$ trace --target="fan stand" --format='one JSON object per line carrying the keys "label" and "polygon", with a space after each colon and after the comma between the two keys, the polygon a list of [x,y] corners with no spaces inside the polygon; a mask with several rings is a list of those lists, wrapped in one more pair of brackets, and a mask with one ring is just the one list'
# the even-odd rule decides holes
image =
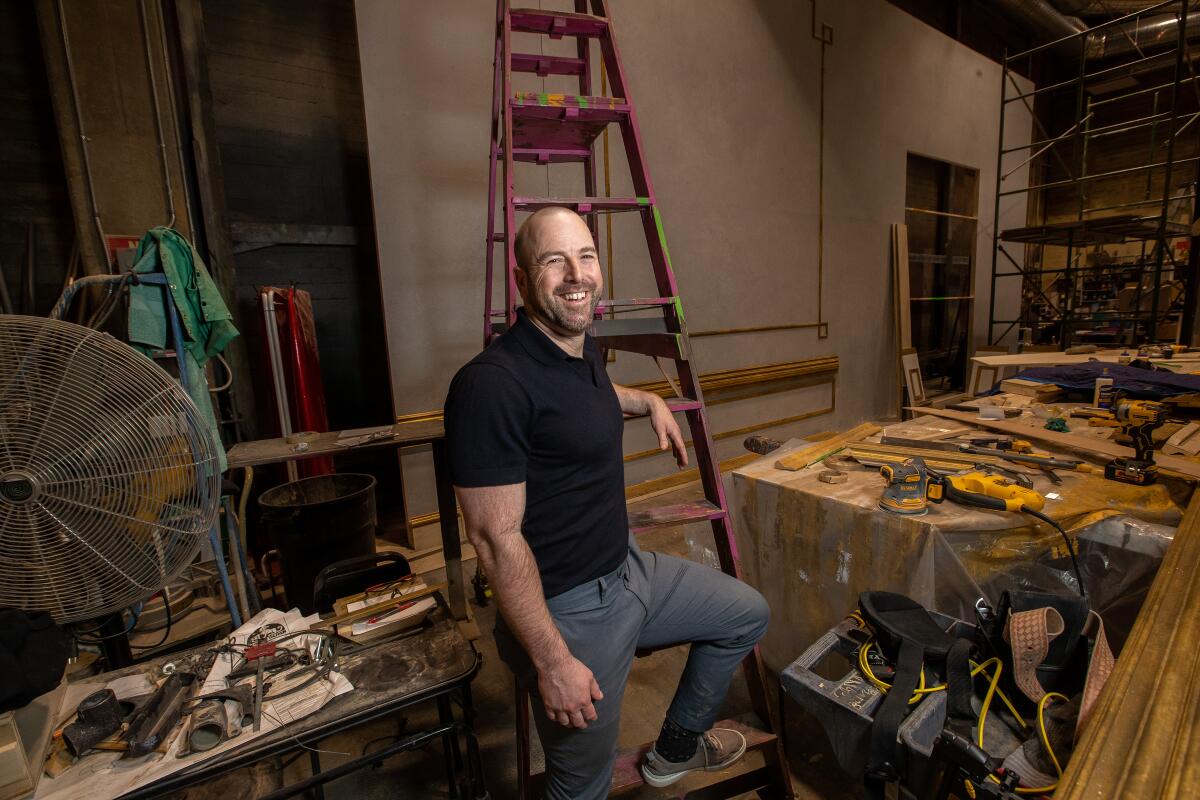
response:
{"label": "fan stand", "polygon": [[99,648],[109,671],[126,667],[133,665],[133,656],[125,621],[118,611],[105,616],[98,621],[98,635],[100,639]]}

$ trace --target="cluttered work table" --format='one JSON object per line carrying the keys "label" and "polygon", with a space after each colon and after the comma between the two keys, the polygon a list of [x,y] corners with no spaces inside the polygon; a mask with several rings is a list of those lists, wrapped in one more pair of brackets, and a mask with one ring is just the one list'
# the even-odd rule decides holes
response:
{"label": "cluttered work table", "polygon": [[[38,786],[34,798],[103,797],[149,798],[197,785],[203,797],[205,784],[238,769],[294,751],[308,750],[313,777],[281,788],[282,772],[277,770],[253,795],[280,798],[319,788],[330,781],[399,752],[441,740],[451,795],[475,798],[485,795],[472,722],[469,684],[482,665],[477,651],[463,636],[444,601],[436,597],[436,604],[418,627],[358,647],[319,633],[328,621],[267,609],[234,633],[228,640],[67,684],[55,728],[63,729],[81,702],[108,688],[119,702],[136,709],[148,706],[158,717],[152,736],[128,736],[123,749],[90,742],[87,724],[58,733],[50,763],[61,762]],[[438,703],[440,725],[425,731],[404,731],[393,742],[322,773],[317,744],[323,739],[430,699]],[[275,674],[258,700],[248,687],[238,701],[231,699],[239,665],[266,641],[302,650],[311,656],[311,669],[306,672],[303,664]],[[207,735],[202,700],[216,694],[215,714],[228,714],[224,733]],[[63,739],[81,740],[89,745],[78,759],[70,760]],[[181,684],[184,700],[171,703],[171,691]],[[450,698],[455,696],[464,711],[456,720]],[[224,793],[220,784],[212,784],[212,797]],[[159,696],[164,700],[147,704],[145,698]],[[129,752],[135,747],[149,751],[143,755]],[[188,746],[208,748],[188,754]],[[81,715],[73,721],[91,723]]]}
{"label": "cluttered work table", "polygon": [[[1195,786],[1196,767],[1175,768],[1170,741],[1185,742],[1192,753],[1200,742],[1200,731],[1192,719],[1200,684],[1193,676],[1200,664],[1200,495],[1192,496],[1200,462],[1186,456],[1157,454],[1160,480],[1145,487],[1106,479],[1103,466],[1115,457],[1133,458],[1135,451],[1110,439],[1113,431],[1069,415],[1071,404],[1053,411],[1070,419],[1070,432],[1047,430],[1047,414],[1028,399],[1000,395],[971,402],[1010,410],[998,420],[983,420],[971,411],[913,408],[913,419],[888,425],[867,423],[821,442],[795,440],[734,472],[734,510],[745,578],[764,593],[776,616],[761,646],[770,668],[781,671],[857,609],[861,591],[882,590],[905,594],[929,609],[963,620],[974,620],[977,599],[993,604],[1010,589],[1074,593],[1082,576],[1092,608],[1102,614],[1114,653],[1125,652],[1097,706],[1099,722],[1088,727],[1055,797],[1161,797],[1164,785]],[[880,507],[889,485],[879,466],[920,455],[941,471],[972,469],[1027,486],[1044,498],[1043,513],[1065,533],[1029,514],[980,508],[956,502],[929,502],[923,515],[898,514]],[[1003,458],[1023,439],[1058,468]],[[1072,564],[1069,548],[1078,551],[1078,571]]]}

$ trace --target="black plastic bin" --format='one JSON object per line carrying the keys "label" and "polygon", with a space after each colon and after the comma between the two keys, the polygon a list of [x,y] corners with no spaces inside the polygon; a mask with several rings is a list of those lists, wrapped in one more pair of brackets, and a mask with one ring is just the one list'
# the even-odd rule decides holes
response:
{"label": "black plastic bin", "polygon": [[375,553],[377,519],[374,493],[376,481],[372,475],[348,473],[317,476],[287,483],[264,492],[258,502],[273,545],[281,556],[285,590],[289,604],[307,614],[315,612],[313,588],[316,576],[326,566],[336,561]]}

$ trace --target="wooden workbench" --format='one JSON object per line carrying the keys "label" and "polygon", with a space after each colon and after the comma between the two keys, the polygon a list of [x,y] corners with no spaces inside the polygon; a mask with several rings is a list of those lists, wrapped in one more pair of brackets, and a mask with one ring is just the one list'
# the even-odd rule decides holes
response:
{"label": "wooden workbench", "polygon": [[229,469],[258,466],[321,457],[334,458],[342,454],[370,449],[397,448],[430,444],[433,457],[437,499],[447,580],[446,600],[456,619],[467,619],[464,581],[461,563],[462,556],[457,508],[448,462],[443,421],[439,418],[382,426],[376,429],[386,435],[378,438],[369,438],[364,435],[346,437],[344,431],[332,431],[319,434],[301,446],[279,438],[250,441],[237,444],[228,451],[227,457]]}

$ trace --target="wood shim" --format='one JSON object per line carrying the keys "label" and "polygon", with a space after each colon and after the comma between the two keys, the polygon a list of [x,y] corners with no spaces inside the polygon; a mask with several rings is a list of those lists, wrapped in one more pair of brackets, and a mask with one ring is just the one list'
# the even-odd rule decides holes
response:
{"label": "wood shim", "polygon": [[893,297],[898,340],[897,345],[899,352],[912,347],[910,286],[907,225],[895,223],[892,227]]}
{"label": "wood shim", "polygon": [[[1091,455],[1101,461],[1107,461],[1117,457],[1132,457],[1136,454],[1133,449],[1110,441],[1051,431],[1014,422],[998,420],[983,420],[969,413],[924,407],[907,409],[918,414],[924,414],[957,421],[992,430],[996,430],[1018,437],[1040,441]],[[1195,480],[1200,480],[1200,462],[1183,457],[1157,453],[1154,458],[1159,467]]]}
{"label": "wood shim", "polygon": [[[903,353],[912,348],[911,324],[911,310],[907,226],[903,224],[892,224],[891,231],[892,290],[894,330],[896,341],[896,368],[898,407],[903,407],[907,378],[903,361]],[[910,395],[911,402],[922,402],[915,398]]]}
{"label": "wood shim", "polygon": [[1057,800],[1081,800],[1093,798],[1152,798],[1178,800],[1195,797],[1198,771],[1195,756],[1200,727],[1196,699],[1200,694],[1200,492],[1195,492],[1108,680],[1100,694],[1054,795]]}
{"label": "wood shim", "polygon": [[823,458],[844,448],[849,443],[856,442],[880,432],[883,428],[872,423],[863,423],[841,434],[836,435],[817,444],[788,454],[777,460],[774,465],[776,469],[792,471],[798,471]]}

